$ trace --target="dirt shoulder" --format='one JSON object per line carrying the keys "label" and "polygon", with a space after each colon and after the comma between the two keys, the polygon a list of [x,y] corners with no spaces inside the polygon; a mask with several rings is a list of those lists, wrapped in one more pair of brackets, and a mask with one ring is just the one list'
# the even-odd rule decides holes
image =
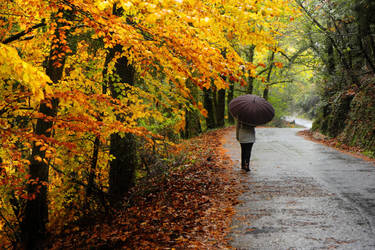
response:
{"label": "dirt shoulder", "polygon": [[368,157],[361,153],[363,151],[358,147],[352,147],[344,144],[334,138],[329,138],[317,132],[314,132],[310,130],[305,130],[297,133],[298,135],[303,137],[308,140],[314,141],[314,142],[322,144],[335,149],[341,152],[366,161],[371,162],[375,165],[375,159],[373,158]]}

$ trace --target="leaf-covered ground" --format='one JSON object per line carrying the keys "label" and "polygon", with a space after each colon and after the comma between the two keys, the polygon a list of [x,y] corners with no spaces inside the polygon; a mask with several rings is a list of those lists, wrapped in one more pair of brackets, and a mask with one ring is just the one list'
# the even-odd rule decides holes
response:
{"label": "leaf-covered ground", "polygon": [[238,203],[237,198],[241,191],[241,186],[238,179],[234,176],[230,159],[224,153],[222,147],[222,135],[228,129],[222,129],[209,132],[188,142],[183,149],[192,159],[196,159],[194,163],[175,169],[163,178],[149,182],[146,190],[134,190],[138,195],[131,198],[131,206],[126,203],[109,218],[100,218],[94,223],[84,226],[73,227],[64,234],[53,238],[51,248],[58,249],[85,249],[89,248],[154,249],[189,248],[212,249],[225,248],[229,245],[226,236],[229,231],[232,216],[234,212],[233,206]]}

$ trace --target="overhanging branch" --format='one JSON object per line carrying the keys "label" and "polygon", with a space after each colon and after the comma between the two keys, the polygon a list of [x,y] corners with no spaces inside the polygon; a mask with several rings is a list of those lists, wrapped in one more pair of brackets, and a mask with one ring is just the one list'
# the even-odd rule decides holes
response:
{"label": "overhanging branch", "polygon": [[19,39],[29,33],[35,29],[42,27],[46,25],[45,20],[44,18],[41,23],[35,25],[23,31],[8,38],[1,42],[4,44],[7,44],[14,41]]}
{"label": "overhanging branch", "polygon": [[280,83],[293,82],[292,80],[286,80],[284,81],[280,81],[274,82],[267,84],[266,85],[266,86],[270,86],[275,85]]}

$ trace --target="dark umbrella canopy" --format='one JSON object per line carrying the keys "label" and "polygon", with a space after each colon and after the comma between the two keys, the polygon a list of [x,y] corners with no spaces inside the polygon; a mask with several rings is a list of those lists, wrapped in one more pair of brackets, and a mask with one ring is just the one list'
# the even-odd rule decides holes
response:
{"label": "dark umbrella canopy", "polygon": [[229,110],[233,117],[246,124],[255,126],[264,124],[272,120],[275,113],[274,109],[270,103],[263,98],[258,96],[254,95],[247,94],[247,95],[240,96],[232,100],[229,104]]}

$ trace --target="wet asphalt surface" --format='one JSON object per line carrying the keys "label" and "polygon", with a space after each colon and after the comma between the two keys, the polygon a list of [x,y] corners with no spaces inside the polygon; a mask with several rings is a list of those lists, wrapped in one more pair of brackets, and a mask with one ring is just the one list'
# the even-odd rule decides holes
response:
{"label": "wet asphalt surface", "polygon": [[236,207],[236,214],[233,219],[230,237],[232,247],[238,249],[375,249],[375,165],[342,153],[328,147],[304,139],[295,133],[302,129],[276,128],[256,128],[256,136],[257,140],[253,148],[250,167],[252,172],[246,173],[239,169],[240,163],[240,147],[235,138],[235,130],[230,131],[225,137],[226,141],[224,146],[234,163],[235,170],[246,189],[240,198],[241,202]]}

